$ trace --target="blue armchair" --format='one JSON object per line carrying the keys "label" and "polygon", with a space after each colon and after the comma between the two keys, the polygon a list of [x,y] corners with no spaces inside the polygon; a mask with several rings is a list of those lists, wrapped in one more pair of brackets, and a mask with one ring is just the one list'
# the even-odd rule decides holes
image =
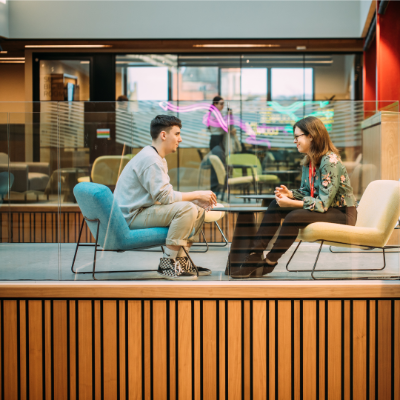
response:
{"label": "blue armchair", "polygon": [[[141,250],[157,246],[161,246],[165,245],[168,232],[168,227],[160,227],[130,230],[117,203],[114,201],[114,197],[110,189],[106,186],[99,184],[88,182],[83,182],[78,184],[74,188],[74,193],[75,197],[84,217],[81,226],[74,257],[71,269],[74,274],[83,274],[92,273],[95,281],[96,253],[100,251],[114,251],[119,252]],[[89,246],[94,247],[93,271],[78,272],[74,270],[74,266],[78,250],[80,246]],[[85,222],[86,222],[95,240],[95,244],[80,244],[81,236]],[[151,270],[121,270],[117,271],[102,271],[97,273],[117,273],[153,271]]]}

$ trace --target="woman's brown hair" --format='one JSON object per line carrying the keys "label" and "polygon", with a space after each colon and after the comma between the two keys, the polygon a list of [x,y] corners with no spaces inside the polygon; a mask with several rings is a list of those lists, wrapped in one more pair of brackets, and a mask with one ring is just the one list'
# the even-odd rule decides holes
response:
{"label": "woman's brown hair", "polygon": [[332,142],[328,132],[321,120],[313,116],[309,116],[298,121],[293,125],[293,134],[296,127],[298,128],[305,134],[313,139],[310,146],[310,153],[305,156],[301,163],[303,165],[309,165],[310,160],[314,166],[319,166],[322,158],[326,153],[330,151],[334,153],[339,156],[339,152]]}

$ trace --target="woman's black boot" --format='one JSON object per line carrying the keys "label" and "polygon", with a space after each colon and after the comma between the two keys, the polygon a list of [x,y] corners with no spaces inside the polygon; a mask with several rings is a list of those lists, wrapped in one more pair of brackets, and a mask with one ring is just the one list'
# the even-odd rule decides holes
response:
{"label": "woman's black boot", "polygon": [[262,261],[262,253],[257,252],[253,252],[248,255],[240,266],[235,266],[231,264],[230,269],[230,276],[235,279],[248,278],[261,278],[264,272],[265,262]]}

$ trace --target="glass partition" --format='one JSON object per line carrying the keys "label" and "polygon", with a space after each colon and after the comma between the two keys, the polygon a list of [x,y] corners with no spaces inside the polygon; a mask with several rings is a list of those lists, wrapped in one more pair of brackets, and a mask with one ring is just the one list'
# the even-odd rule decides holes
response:
{"label": "glass partition", "polygon": [[[185,192],[212,190],[218,198],[218,211],[207,212],[203,228],[190,252],[194,263],[212,270],[211,276],[199,276],[197,280],[309,280],[316,257],[320,250],[314,278],[333,279],[393,279],[399,276],[398,249],[389,247],[399,245],[395,227],[400,213],[387,203],[399,205],[388,197],[398,195],[386,186],[399,180],[399,116],[398,103],[384,102],[380,104],[350,101],[266,100],[265,94],[272,90],[270,72],[257,65],[256,76],[267,83],[265,91],[257,90],[250,76],[237,87],[234,68],[226,71],[226,96],[232,98],[214,106],[207,96],[201,101],[152,101],[0,103],[1,245],[2,262],[0,269],[0,280],[92,280],[97,223],[89,220],[103,218],[95,199],[84,207],[74,191],[80,183],[93,183],[95,188],[106,190],[101,196],[111,196],[108,212],[119,212],[126,230],[127,224],[113,196],[120,174],[143,148],[152,144],[149,122],[158,114],[174,115],[182,120],[181,142],[177,150],[166,156],[170,181],[176,191]],[[268,225],[268,208],[274,200],[276,187],[283,185],[291,191],[303,187],[302,162],[304,155],[298,149],[293,136],[293,124],[306,116],[313,116],[321,119],[338,153],[329,162],[331,170],[315,176],[321,180],[317,190],[328,189],[334,179],[339,188],[352,188],[358,209],[357,231],[335,236],[327,236],[321,249],[319,234],[306,229],[295,235],[297,239],[282,254],[276,267],[270,271],[268,266],[254,274],[251,268],[240,274],[232,273],[254,249],[264,246],[261,253],[268,257],[279,235],[278,230],[261,235],[260,226]],[[162,254],[160,246],[145,250],[120,248],[115,244],[108,246],[106,241],[116,237],[114,219],[107,219],[108,223],[101,222],[96,255],[96,279],[160,279],[157,270]],[[376,205],[376,193],[370,200],[367,188],[371,181],[375,184],[381,206]],[[308,214],[324,214],[325,210],[310,210],[310,193],[298,200],[308,204]],[[248,101],[234,100],[238,89],[248,93]],[[372,237],[370,244],[365,238],[376,228],[387,233]],[[332,177],[337,163],[343,166],[340,176]],[[384,244],[386,268],[379,270],[383,265],[383,248]],[[335,198],[339,208],[343,207],[342,198]],[[78,240],[80,244],[74,261]]]}

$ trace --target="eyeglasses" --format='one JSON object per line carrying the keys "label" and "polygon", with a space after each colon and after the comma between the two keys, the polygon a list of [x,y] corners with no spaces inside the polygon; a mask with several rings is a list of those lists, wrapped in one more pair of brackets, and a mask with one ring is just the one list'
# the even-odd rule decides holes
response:
{"label": "eyeglasses", "polygon": [[294,141],[297,142],[299,137],[300,137],[304,135],[309,135],[306,133],[304,133],[300,135],[293,135],[294,137]]}

